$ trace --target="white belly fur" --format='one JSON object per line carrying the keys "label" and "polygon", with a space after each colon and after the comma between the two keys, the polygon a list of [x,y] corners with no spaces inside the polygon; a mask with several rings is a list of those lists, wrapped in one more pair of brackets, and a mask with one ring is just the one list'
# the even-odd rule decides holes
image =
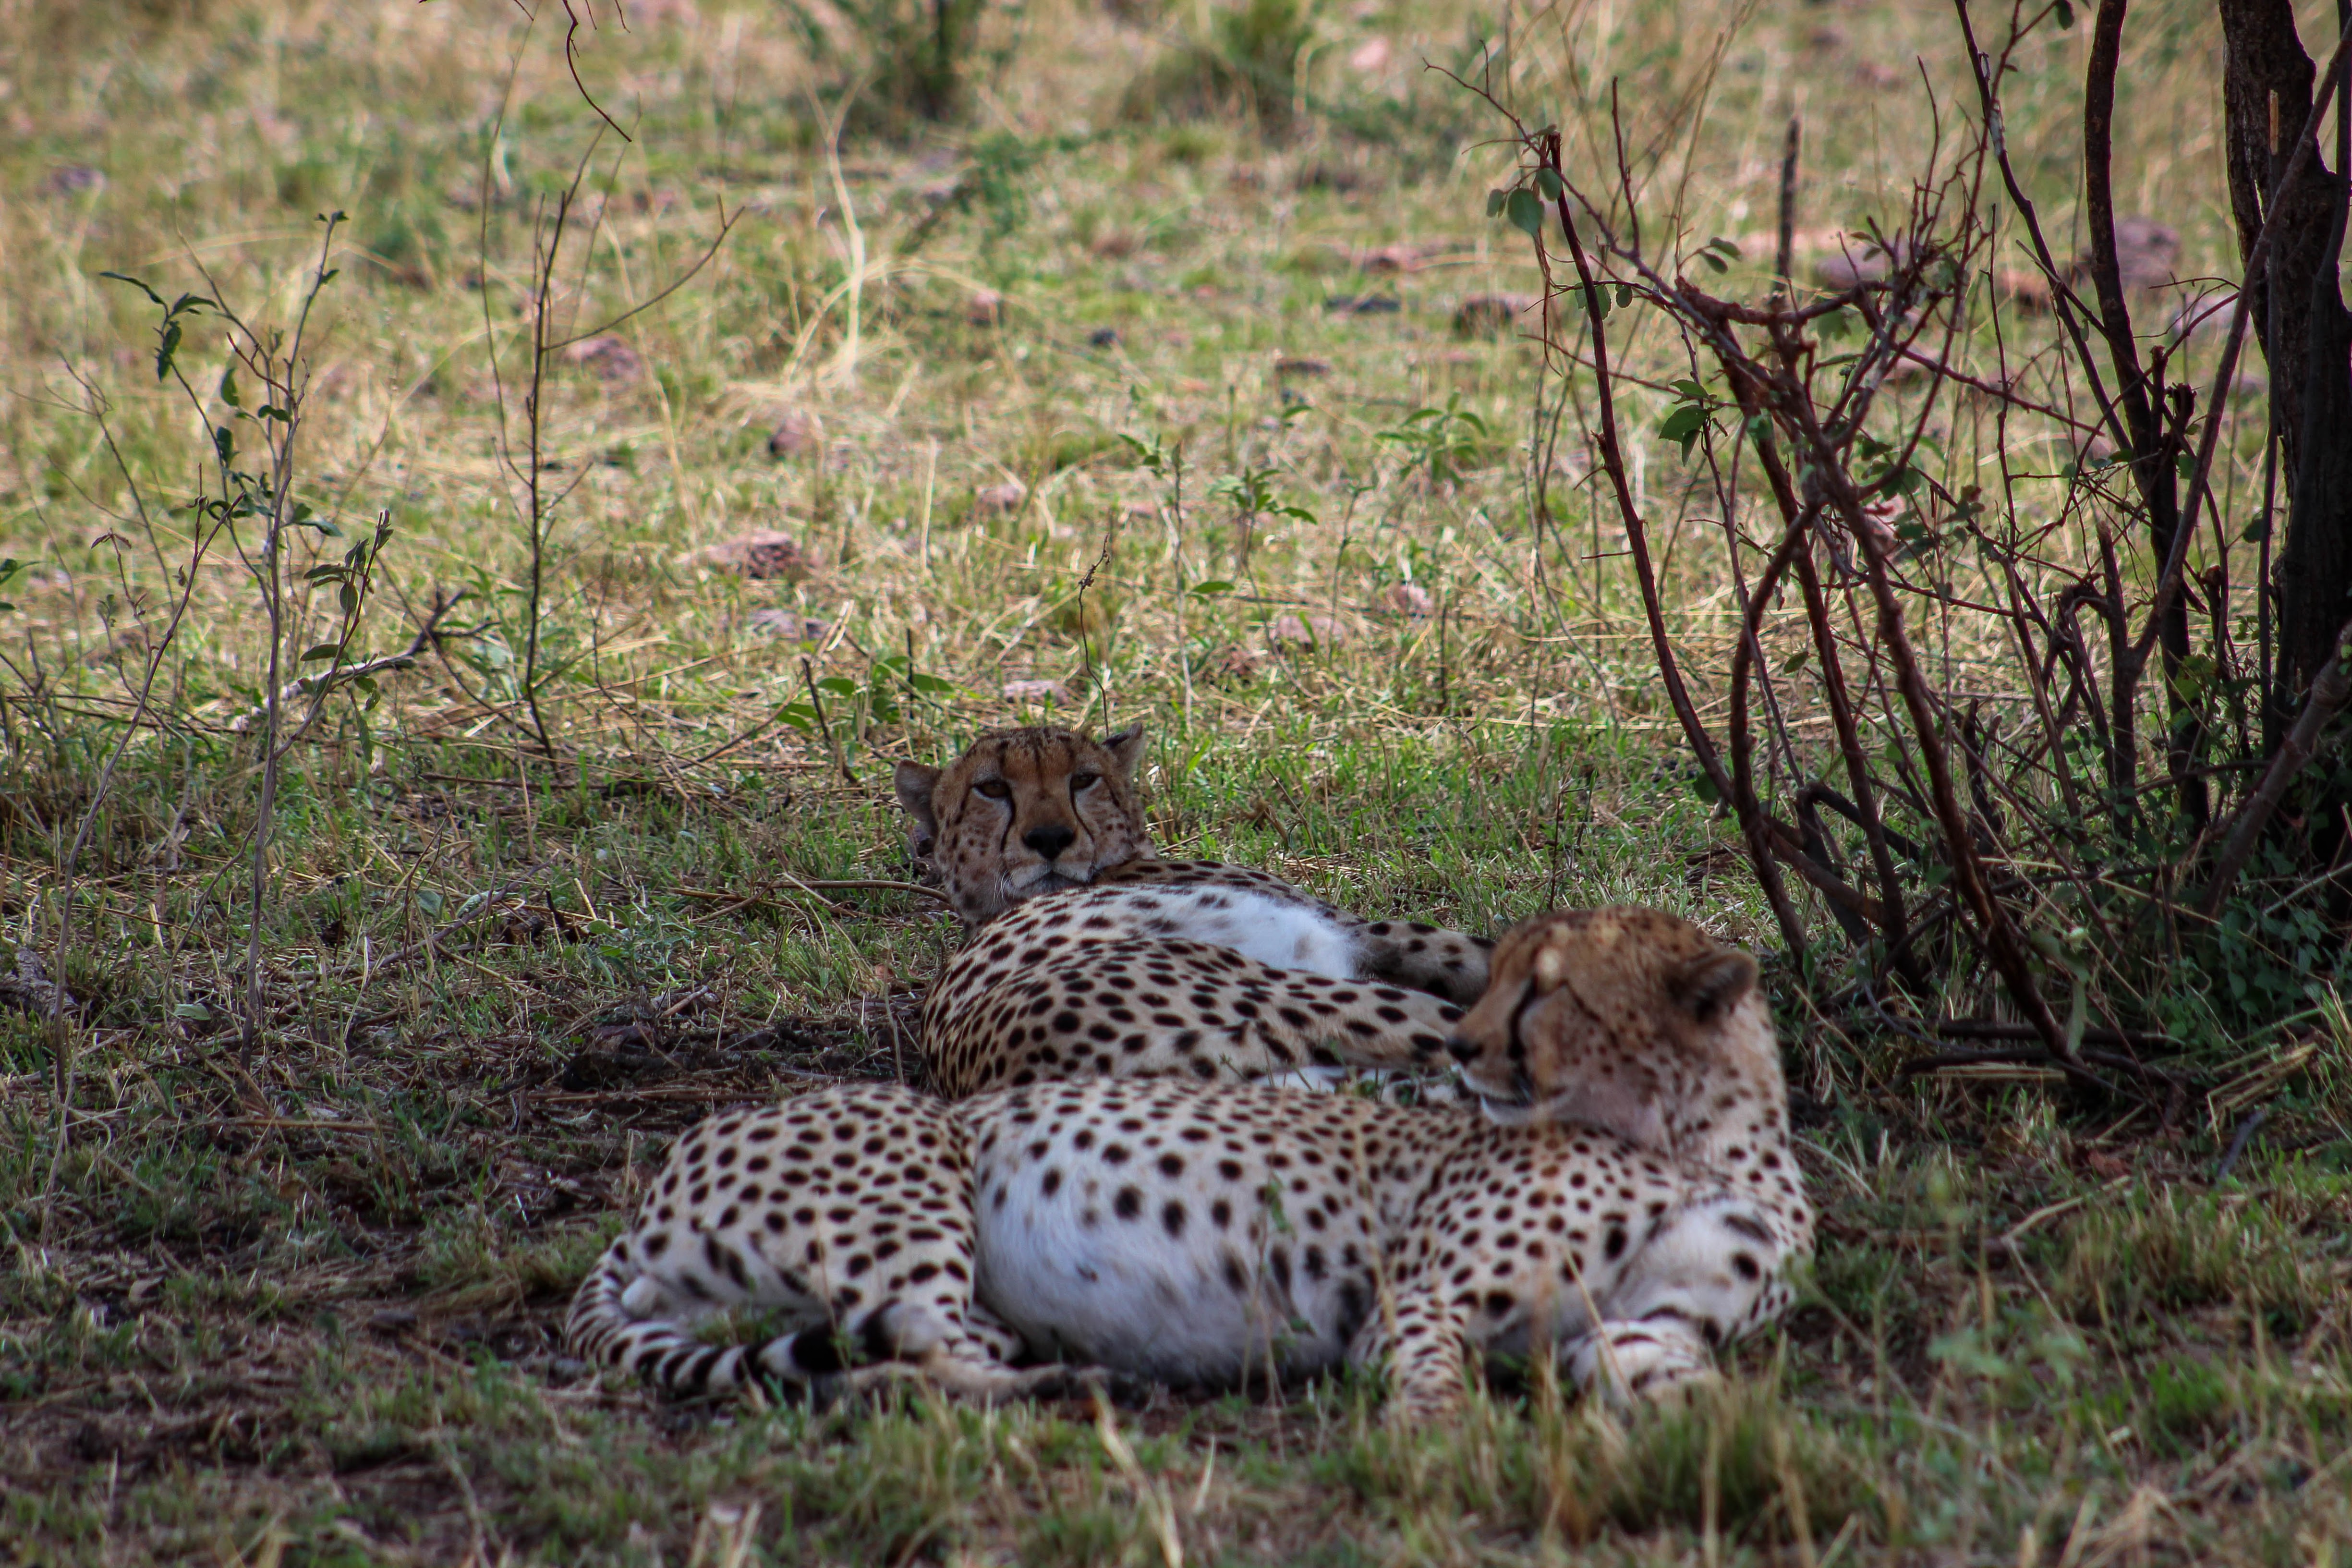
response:
{"label": "white belly fur", "polygon": [[1229,948],[1273,967],[1311,973],[1342,980],[1356,978],[1354,938],[1342,924],[1313,907],[1232,888],[1152,888],[1133,889],[1161,903],[1155,927],[1164,919],[1170,928],[1156,934],[1186,938]]}
{"label": "white belly fur", "polygon": [[[1341,1358],[1356,1326],[1341,1296],[1341,1272],[1315,1282],[1294,1261],[1286,1289],[1265,1266],[1270,1243],[1298,1252],[1297,1236],[1274,1237],[1245,1183],[1228,1195],[1235,1215],[1225,1228],[1213,1225],[1202,1184],[1164,1178],[1150,1153],[1138,1150],[1115,1166],[1103,1162],[1100,1148],[1080,1152],[1066,1129],[1050,1135],[1054,1148],[1039,1159],[1016,1137],[1007,1139],[976,1168],[978,1296],[1037,1352],[1176,1383],[1230,1383],[1273,1362],[1287,1373],[1330,1365]],[[1129,1187],[1141,1195],[1133,1218],[1118,1215],[1118,1194]],[[1172,1237],[1163,1213],[1171,1200],[1185,1205],[1181,1230]],[[1228,1257],[1240,1263],[1247,1288],[1237,1291],[1228,1279]],[[1048,1170],[1061,1177],[1051,1196],[1043,1188]],[[1359,1300],[1369,1295],[1369,1281],[1358,1281]]]}

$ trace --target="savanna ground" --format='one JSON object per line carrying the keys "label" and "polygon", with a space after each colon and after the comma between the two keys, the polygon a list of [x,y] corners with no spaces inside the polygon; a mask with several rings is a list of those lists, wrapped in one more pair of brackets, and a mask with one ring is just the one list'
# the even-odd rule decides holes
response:
{"label": "savanna ground", "polygon": [[[945,131],[893,116],[887,71],[851,106],[772,5],[640,0],[579,35],[581,81],[633,140],[604,130],[564,67],[561,18],[486,0],[359,4],[0,4],[0,551],[19,563],[0,616],[6,773],[0,821],[0,1553],[28,1562],[1363,1563],[2336,1563],[2352,1537],[2352,1297],[2341,929],[2284,932],[2232,982],[2187,966],[2146,1004],[2199,1092],[2165,1110],[2072,1097],[2037,1068],[1905,1078],[1915,1040],[1812,1005],[1784,961],[1773,967],[1809,1174],[1827,1211],[1813,1289],[1715,1408],[1619,1424],[1508,1368],[1457,1430],[1392,1435],[1360,1381],[1129,1409],[666,1405],[562,1355],[563,1304],[671,1133],[710,1109],[837,1076],[907,1075],[918,999],[955,932],[910,877],[888,759],[948,755],[979,727],[1042,719],[1150,724],[1150,815],[1166,851],[1274,867],[1349,908],[1494,930],[1551,904],[1654,901],[1768,952],[1777,941],[1727,822],[1696,793],[1582,451],[1550,458],[1549,531],[1530,525],[1538,354],[1510,332],[1454,331],[1462,300],[1536,287],[1524,240],[1484,208],[1510,165],[1490,111],[1421,62],[1468,72],[1509,34],[1499,89],[1538,121],[1621,75],[1628,134],[1654,148],[1645,198],[1744,247],[1729,285],[1761,290],[1787,116],[1806,121],[1799,258],[1903,198],[1941,114],[1968,100],[1951,15],[1928,3],[1595,4],[1494,15],[1415,1],[1118,16],[1055,0],[989,20],[967,105]],[[249,375],[230,405],[220,320],[195,310],[159,380],[156,304],[108,270],[291,328],[333,209],[345,213],[307,334],[292,487],[339,534],[298,529],[293,568],[336,564],[389,519],[355,616],[330,578],[291,588],[288,647],[393,654],[459,588],[422,658],[333,690],[278,778],[252,1038],[246,984],[267,636],[250,516],[188,568],[222,425],[251,458],[277,419]],[[2119,149],[2120,204],[2181,229],[2185,276],[2230,272],[2212,18],[2185,5],[2133,24]],[[1634,338],[1633,460],[1681,638],[1702,671],[1729,643],[1724,549],[1681,448],[1654,434],[1678,365],[1669,338]],[[2009,145],[2065,231],[2083,38],[2052,31],[2010,86]],[[533,649],[525,446],[534,234],[586,160],[548,303],[550,353],[537,474],[551,499]],[[746,573],[714,550],[760,529],[789,536]],[[2225,480],[2241,496],[2259,466],[2259,432],[2241,432]],[[1239,91],[1233,59],[1274,59],[1284,91]],[[2063,488],[2069,451],[2012,430]]]}

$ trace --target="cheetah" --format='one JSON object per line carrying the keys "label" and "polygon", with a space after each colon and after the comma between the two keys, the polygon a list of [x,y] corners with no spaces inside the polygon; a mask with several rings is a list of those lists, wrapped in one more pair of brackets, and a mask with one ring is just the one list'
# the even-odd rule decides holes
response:
{"label": "cheetah", "polygon": [[926,1001],[922,1036],[935,1086],[953,1098],[1051,1078],[1103,1074],[1326,1082],[1342,1064],[1391,1070],[1442,1065],[1442,1043],[1485,983],[1489,942],[1424,925],[1359,920],[1265,872],[1211,862],[1164,862],[1152,848],[1137,801],[1134,776],[1145,733],[1132,727],[1097,742],[1074,731],[1035,729],[987,733],[947,770],[899,763],[895,788],[946,891],[971,934]]}
{"label": "cheetah", "polygon": [[[1550,1352],[1583,1388],[1617,1402],[1675,1397],[1716,1378],[1715,1351],[1777,1317],[1790,1302],[1790,1268],[1811,1251],[1811,1215],[1790,1148],[1778,1047],[1750,958],[1676,917],[1638,908],[1538,916],[1503,939],[1489,987],[1448,1044],[1484,1110],[1404,1110],[1364,1099],[1154,1079],[1065,1079],[949,1102],[889,1085],[832,1087],[708,1121],[681,1137],[629,1227],[581,1286],[566,1330],[575,1354],[637,1373],[675,1394],[727,1391],[752,1380],[854,1390],[907,1377],[984,1401],[1053,1392],[1108,1373],[1210,1387],[1348,1364],[1387,1371],[1394,1420],[1435,1423],[1459,1407],[1474,1354]],[[775,1331],[757,1342],[724,1346],[698,1338],[697,1324],[730,1310],[758,1311]]]}

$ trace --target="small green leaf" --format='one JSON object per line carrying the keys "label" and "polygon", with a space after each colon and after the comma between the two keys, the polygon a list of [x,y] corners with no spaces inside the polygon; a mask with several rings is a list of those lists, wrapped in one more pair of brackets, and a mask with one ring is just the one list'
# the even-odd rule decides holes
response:
{"label": "small green leaf", "polygon": [[805,704],[789,703],[778,709],[776,717],[782,722],[805,733],[814,732],[815,714],[814,709]]}
{"label": "small green leaf", "polygon": [[1556,171],[1549,167],[1538,169],[1535,177],[1535,188],[1539,196],[1546,201],[1557,201],[1565,191],[1564,181]]}
{"label": "small green leaf", "polygon": [[1713,776],[1703,770],[1696,776],[1693,785],[1695,792],[1701,800],[1711,805],[1719,801],[1720,794]]}
{"label": "small green leaf", "polygon": [[1486,201],[1486,216],[1491,218],[1502,213],[1510,194],[1507,190],[1489,190]]}
{"label": "small green leaf", "polygon": [[340,650],[339,646],[332,644],[320,644],[311,647],[300,656],[300,662],[311,662],[325,659],[333,659],[338,657]]}
{"label": "small green leaf", "polygon": [[1544,220],[1544,211],[1541,202],[1532,191],[1522,189],[1511,192],[1505,210],[1510,222],[1532,238],[1540,234]]}
{"label": "small green leaf", "polygon": [[2064,30],[2072,30],[2075,23],[2075,16],[2072,5],[2065,0],[2055,0],[2054,9],[2059,26]]}
{"label": "small green leaf", "polygon": [[855,696],[858,689],[856,683],[847,678],[837,676],[828,676],[814,682],[819,689],[845,697]]}
{"label": "small green leaf", "polygon": [[221,466],[227,467],[234,459],[236,446],[234,433],[228,426],[215,427],[214,441],[217,458]]}
{"label": "small green leaf", "polygon": [[1618,307],[1622,308],[1630,304],[1633,296],[1632,286],[1620,282],[1615,289],[1615,302]]}
{"label": "small green leaf", "polygon": [[953,682],[941,678],[918,672],[909,677],[911,686],[919,692],[929,694],[944,694],[953,691],[955,688]]}
{"label": "small green leaf", "polygon": [[341,609],[347,616],[356,613],[358,606],[358,590],[355,584],[347,581],[340,586],[338,597]]}
{"label": "small green leaf", "polygon": [[151,287],[137,278],[113,271],[101,271],[97,275],[102,279],[124,282],[138,289],[160,308],[164,303]]}
{"label": "small green leaf", "polygon": [[241,397],[236,384],[235,364],[231,363],[224,368],[218,389],[218,395],[223,402],[232,408],[243,408]]}
{"label": "small green leaf", "polygon": [[2249,543],[2260,542],[2269,536],[2269,517],[2259,516],[2247,525],[2241,534],[2242,541]]}
{"label": "small green leaf", "polygon": [[1234,591],[1235,585],[1233,582],[1225,580],[1209,580],[1193,585],[1189,591],[1192,595],[1198,597],[1210,597],[1228,594]]}
{"label": "small green leaf", "polygon": [[1721,274],[1728,271],[1728,264],[1711,248],[1702,250],[1699,254],[1700,259],[1707,265],[1715,273]]}
{"label": "small green leaf", "polygon": [[156,375],[160,383],[169,376],[174,356],[182,340],[182,328],[176,321],[168,321],[162,331],[156,360]]}
{"label": "small green leaf", "polygon": [[176,1005],[172,1011],[172,1016],[176,1018],[198,1022],[210,1021],[215,1016],[205,1004],[191,1002]]}

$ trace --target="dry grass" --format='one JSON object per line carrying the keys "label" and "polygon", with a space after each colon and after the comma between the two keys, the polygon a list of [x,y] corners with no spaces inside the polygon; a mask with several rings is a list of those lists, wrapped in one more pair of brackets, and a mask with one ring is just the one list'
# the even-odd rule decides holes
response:
{"label": "dry grass", "polygon": [[[1469,67],[1464,15],[1415,3],[1325,10],[1300,64],[1298,118],[1270,139],[1137,90],[1171,50],[1208,35],[1175,13],[1142,24],[1036,5],[966,126],[912,142],[826,138],[829,86],[764,6],[640,1],[582,36],[589,90],[634,136],[592,160],[593,242],[583,223],[550,307],[564,333],[650,300],[738,217],[716,258],[577,357],[559,353],[544,405],[553,513],[542,693],[560,766],[526,744],[519,672],[529,551],[498,458],[512,395],[536,204],[572,177],[598,124],[563,68],[559,34],[492,5],[0,4],[0,552],[32,566],[5,588],[0,952],[53,952],[60,866],[94,802],[64,981],[81,1004],[62,1145],[39,976],[0,980],[0,1552],[24,1562],[2305,1562],[2352,1546],[2340,1009],[2296,1024],[2294,1071],[2235,1068],[2234,1088],[2164,1130],[2057,1104],[2038,1081],[1902,1083],[1899,1040],[1787,1006],[1812,1176],[1829,1210],[1817,1289],[1727,1404],[1624,1428],[1504,1378],[1460,1431],[1400,1438],[1347,1382],[1266,1399],[1035,1410],[667,1408],[563,1360],[553,1329],[570,1287],[666,1137],[712,1107],[812,1074],[910,1071],[912,1005],[952,936],[928,901],[876,887],[907,875],[887,759],[1032,715],[1146,719],[1160,842],[1268,865],[1355,907],[1493,928],[1551,904],[1638,899],[1759,942],[1769,931],[1755,889],[1690,787],[1654,686],[1622,542],[1584,503],[1587,455],[1563,448],[1548,481],[1560,529],[1528,522],[1533,352],[1509,337],[1456,337],[1462,299],[1533,287],[1519,246],[1482,216],[1495,126],[1421,66]],[[466,589],[438,652],[379,681],[289,754],[263,932],[267,1015],[249,1065],[236,1047],[254,744],[233,729],[263,684],[251,578],[224,545],[199,572],[148,713],[99,803],[100,767],[136,707],[206,451],[223,356],[203,321],[180,348],[201,418],[153,372],[152,307],[101,270],[223,296],[257,320],[297,305],[313,213],[349,213],[300,440],[301,493],[349,534],[388,512],[395,529],[355,650],[404,647],[437,593]],[[1949,112],[1965,79],[1935,6],[1590,4],[1515,16],[1506,92],[1559,110],[1589,150],[1608,76],[1656,153],[1644,205],[1765,251],[1784,117],[1809,127],[1804,228],[1825,233],[1900,202],[1931,132],[1915,53]],[[2136,19],[2120,190],[2183,230],[2189,269],[2230,260],[2203,14]],[[1651,436],[1682,366],[1638,336],[1638,472],[1669,554],[1676,635],[1704,675],[1727,643],[1731,601],[1710,491]],[[2010,140],[2063,212],[2080,37],[2051,44],[2013,86]],[[790,575],[747,577],[713,564],[712,547],[775,529],[808,558]],[[1467,413],[1447,479],[1411,462],[1410,416]],[[2226,1183],[2213,1165],[2246,1110],[2272,1118]],[[1990,427],[1965,411],[1942,428],[1956,474]],[[1956,620],[1944,651],[2000,667]],[[1392,312],[1327,308],[1339,296],[1394,299]]]}

